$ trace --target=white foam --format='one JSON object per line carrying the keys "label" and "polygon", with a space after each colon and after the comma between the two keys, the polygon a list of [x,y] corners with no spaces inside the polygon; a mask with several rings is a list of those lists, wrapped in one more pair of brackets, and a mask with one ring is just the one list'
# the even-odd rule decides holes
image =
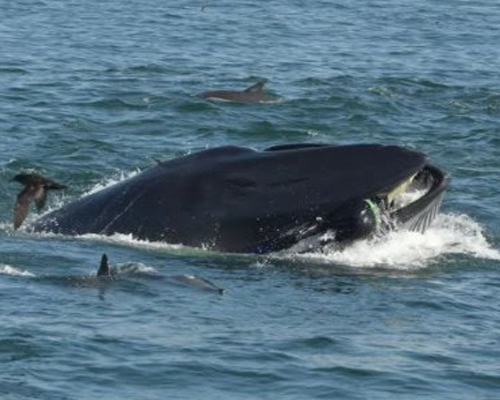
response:
{"label": "white foam", "polygon": [[13,226],[12,222],[5,222],[5,221],[0,223],[0,230],[8,232],[13,231]]}
{"label": "white foam", "polygon": [[128,172],[121,172],[117,175],[107,178],[100,182],[94,185],[91,189],[84,193],[81,197],[84,197],[93,194],[102,190],[106,188],[114,185],[122,181],[130,178],[136,175],[140,172],[140,169],[136,169],[136,170]]}
{"label": "white foam", "polygon": [[186,247],[181,245],[175,244],[169,244],[165,242],[158,242],[145,240],[141,240],[136,238],[131,234],[119,234],[117,233],[109,236],[96,234],[87,234],[76,236],[79,238],[87,240],[96,240],[112,244],[125,245],[134,247],[138,248],[158,250],[159,249],[175,250],[180,249]]}
{"label": "white foam", "polygon": [[158,275],[157,270],[153,267],[151,267],[141,263],[127,263],[129,264],[117,265],[114,269],[115,273],[119,274],[132,275]]}
{"label": "white foam", "polygon": [[20,276],[35,277],[35,275],[27,271],[25,271],[12,267],[8,265],[0,264],[0,274],[15,276]]}
{"label": "white foam", "polygon": [[451,254],[461,254],[479,258],[500,261],[500,252],[488,243],[481,226],[469,217],[465,215],[441,214],[436,219],[429,229],[423,234],[417,232],[401,231],[394,231],[382,237],[369,240],[361,240],[341,250],[332,250],[322,253],[286,254],[278,256],[306,259],[312,259],[323,263],[349,265],[347,266],[368,268],[373,267],[380,267],[406,270],[424,268],[436,262],[438,257]]}

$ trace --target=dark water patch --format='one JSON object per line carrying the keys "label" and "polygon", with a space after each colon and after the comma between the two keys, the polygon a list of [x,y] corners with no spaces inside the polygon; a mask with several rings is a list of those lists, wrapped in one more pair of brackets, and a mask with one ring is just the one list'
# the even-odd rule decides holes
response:
{"label": "dark water patch", "polygon": [[428,353],[413,351],[407,351],[403,352],[405,356],[419,362],[421,362],[425,365],[432,365],[434,369],[446,368],[450,368],[450,366],[455,366],[460,365],[459,359],[450,355],[439,353]]}
{"label": "dark water patch", "polygon": [[137,129],[140,129],[141,131],[150,130],[145,128],[157,127],[163,131],[165,131],[165,127],[164,125],[170,116],[168,112],[160,118],[152,116],[150,117],[140,117],[121,119],[111,124],[114,127],[124,127],[134,129],[134,133],[138,133]]}
{"label": "dark water patch", "polygon": [[4,67],[0,66],[0,75],[6,74],[6,75],[10,74],[17,75],[25,75],[29,74],[29,71],[18,67]]}
{"label": "dark water patch", "polygon": [[31,360],[39,358],[43,355],[42,354],[40,347],[35,344],[33,339],[25,338],[13,337],[15,338],[4,338],[0,339],[0,359],[2,363],[12,362],[26,360]]}
{"label": "dark water patch", "polygon": [[170,72],[170,68],[168,67],[156,64],[146,64],[142,65],[129,66],[125,68],[113,67],[107,69],[104,73],[119,74],[147,74],[145,75],[154,74],[166,74]]}
{"label": "dark water patch", "polygon": [[261,362],[270,363],[274,364],[279,367],[284,363],[293,363],[298,361],[297,357],[294,357],[284,351],[280,352],[281,351],[266,350],[268,351],[257,351],[253,348],[243,354],[231,352],[231,354],[221,356],[221,359],[225,359],[229,362],[246,362],[257,363]]}
{"label": "dark water patch", "polygon": [[298,340],[291,342],[289,342],[285,345],[289,345],[293,348],[300,349],[304,350],[304,346],[311,349],[318,350],[323,350],[341,345],[341,341],[334,339],[330,337],[322,336],[318,336],[309,338],[306,339]]}
{"label": "dark water patch", "polygon": [[490,390],[500,390],[500,374],[492,372],[462,371],[463,372],[455,371],[450,373],[451,377],[459,382],[461,382],[465,385],[470,386],[479,390],[482,392],[487,392]]}
{"label": "dark water patch", "polygon": [[313,368],[313,371],[321,374],[325,373],[348,377],[350,379],[375,379],[373,378],[382,379],[390,374],[386,372],[374,369],[357,367],[336,366],[332,366],[328,367],[323,367]]}
{"label": "dark water patch", "polygon": [[[15,95],[8,95],[10,94],[3,96],[4,98],[8,103],[6,109],[8,109],[12,111],[17,110],[17,108],[19,105],[19,103],[26,103],[30,100],[29,98],[25,96]],[[7,123],[9,121],[5,120],[4,119],[3,123]],[[16,111],[16,114],[18,115],[20,114]]]}
{"label": "dark water patch", "polygon": [[405,93],[417,94],[421,91],[425,92],[431,90],[443,91],[445,90],[457,88],[458,86],[449,85],[445,83],[432,80],[419,78],[409,77],[394,77],[388,76],[380,79],[380,82],[388,84],[391,87],[398,87],[402,89],[405,88],[410,91]]}
{"label": "dark water patch", "polygon": [[45,384],[41,383],[37,384],[33,382],[28,383],[27,373],[23,372],[19,376],[14,378],[2,379],[0,387],[0,394],[4,394],[6,400],[23,400],[30,399],[43,400],[47,399],[62,400],[69,400],[73,397],[67,394],[61,393],[58,390],[45,388]]}
{"label": "dark water patch", "polygon": [[119,109],[145,109],[149,108],[148,102],[144,100],[144,98],[133,99],[129,99],[125,100],[120,98],[110,98],[104,99],[97,100],[82,104],[79,105],[89,107],[100,109],[108,109],[112,110]]}
{"label": "dark water patch", "polygon": [[[234,363],[228,364],[226,362],[205,360],[200,362],[194,360],[190,362],[171,362],[167,369],[170,379],[179,383],[187,383],[186,379],[192,381],[192,379],[202,379],[207,383],[206,379],[220,389],[228,389],[233,390],[239,387],[241,392],[255,395],[260,392],[258,385],[272,385],[287,380],[277,371],[262,371],[257,367],[246,367],[238,365]],[[232,379],[225,379],[230,377]]]}
{"label": "dark water patch", "polygon": [[435,312],[443,311],[447,309],[446,306],[439,303],[435,301],[426,301],[420,300],[418,301],[407,301],[403,304],[408,307],[414,309],[421,309],[419,310],[426,309]]}
{"label": "dark water patch", "polygon": [[215,112],[213,111],[221,110],[220,106],[215,105],[214,103],[203,100],[201,99],[194,99],[189,102],[185,102],[177,106],[176,110],[183,113],[203,113],[209,111]]}
{"label": "dark water patch", "polygon": [[91,123],[84,121],[86,120],[80,119],[66,119],[62,122],[62,126],[69,129],[79,132],[91,132],[94,128]]}

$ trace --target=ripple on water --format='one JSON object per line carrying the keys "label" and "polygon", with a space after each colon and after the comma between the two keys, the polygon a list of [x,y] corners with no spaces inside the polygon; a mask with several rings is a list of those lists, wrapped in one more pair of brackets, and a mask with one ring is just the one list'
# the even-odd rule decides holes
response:
{"label": "ripple on water", "polygon": [[4,363],[10,363],[20,361],[27,361],[31,362],[37,359],[47,356],[47,353],[42,345],[40,344],[38,339],[33,335],[29,333],[10,333],[1,337],[0,338],[0,360]]}

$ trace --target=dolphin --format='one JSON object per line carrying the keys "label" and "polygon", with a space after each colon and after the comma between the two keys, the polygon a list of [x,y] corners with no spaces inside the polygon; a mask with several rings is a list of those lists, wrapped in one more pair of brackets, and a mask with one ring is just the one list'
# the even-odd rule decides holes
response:
{"label": "dolphin", "polygon": [[26,187],[18,194],[14,212],[14,229],[18,229],[24,221],[28,213],[30,204],[34,201],[39,212],[45,207],[47,196],[47,192],[50,190],[59,190],[67,188],[67,186],[57,183],[40,175],[33,173],[22,173],[15,176],[11,181],[15,181],[22,184]]}
{"label": "dolphin", "polygon": [[[31,223],[28,229],[37,232],[50,232],[68,235],[99,234],[103,235],[128,234],[139,240],[158,241],[225,252],[248,253],[266,253],[287,249],[306,239],[331,233],[336,243],[349,243],[401,224],[405,229],[424,231],[437,214],[447,183],[446,174],[430,164],[423,153],[402,147],[367,144],[338,146],[315,144],[291,144],[276,146],[260,151],[244,147],[226,146],[209,149],[162,162],[132,177],[100,191],[83,197],[43,216]],[[399,206],[393,199],[400,191],[422,189],[423,195],[409,204]]]}
{"label": "dolphin", "polygon": [[172,279],[183,284],[197,288],[202,290],[215,292],[219,294],[224,294],[226,290],[217,286],[208,280],[195,275],[181,274],[183,275],[178,275],[172,276]]}
{"label": "dolphin", "polygon": [[[219,287],[214,284],[208,280],[195,275],[181,274],[183,275],[175,275],[170,278],[175,281],[183,284],[189,286],[203,290],[208,291],[216,292],[222,295],[225,293],[225,289]],[[113,278],[112,272],[108,262],[108,258],[106,254],[103,254],[101,260],[100,266],[96,274],[96,278],[100,280],[108,280]]]}
{"label": "dolphin", "polygon": [[265,90],[266,81],[260,81],[255,84],[242,91],[228,91],[224,90],[216,91],[210,91],[202,93],[201,97],[208,100],[215,100],[245,103],[261,103],[277,101],[279,98],[275,96],[268,95]]}

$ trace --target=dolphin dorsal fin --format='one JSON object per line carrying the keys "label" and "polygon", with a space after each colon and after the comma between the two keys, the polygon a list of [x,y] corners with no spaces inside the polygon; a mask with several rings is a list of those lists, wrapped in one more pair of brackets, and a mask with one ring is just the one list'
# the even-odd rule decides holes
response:
{"label": "dolphin dorsal fin", "polygon": [[100,266],[98,271],[97,273],[97,277],[100,277],[111,276],[110,270],[108,262],[108,258],[106,254],[103,254],[101,260]]}
{"label": "dolphin dorsal fin", "polygon": [[266,84],[266,81],[260,81],[244,90],[245,93],[259,93],[263,91]]}

